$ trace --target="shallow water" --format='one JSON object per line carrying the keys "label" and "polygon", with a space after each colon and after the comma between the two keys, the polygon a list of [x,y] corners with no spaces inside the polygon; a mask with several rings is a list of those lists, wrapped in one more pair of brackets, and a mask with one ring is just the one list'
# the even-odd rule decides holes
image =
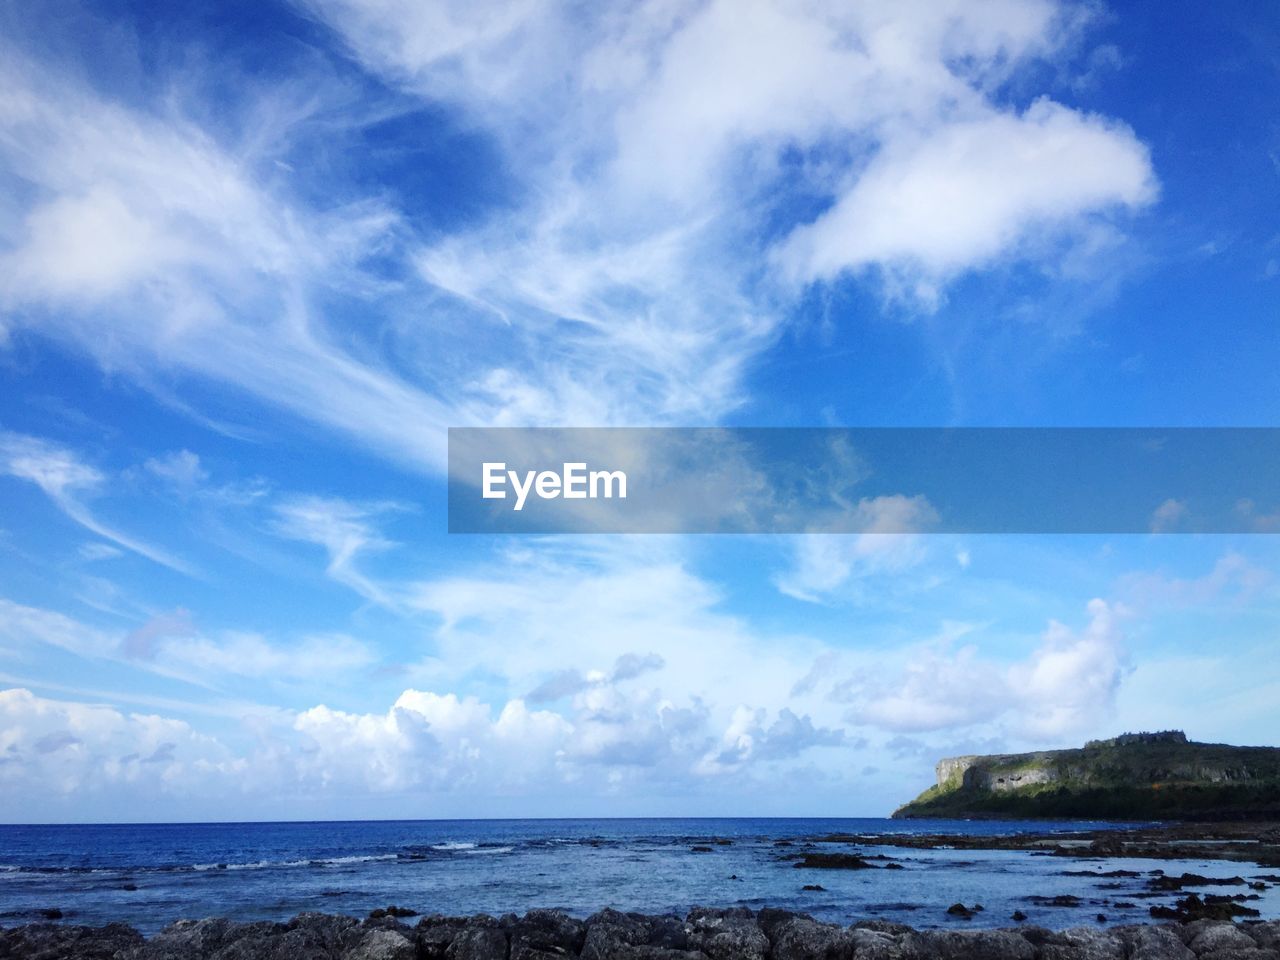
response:
{"label": "shallow water", "polygon": [[[1099,912],[1111,923],[1145,922],[1152,904],[1172,904],[1178,895],[1143,896],[1149,871],[1226,877],[1276,873],[1250,864],[1191,860],[1067,858],[1024,851],[923,850],[864,844],[805,843],[824,834],[998,834],[1098,829],[1104,824],[840,819],[581,820],[425,821],[256,824],[0,826],[0,925],[39,920],[39,910],[57,907],[67,922],[98,924],[123,920],[150,934],[176,919],[217,915],[241,919],[286,919],[303,910],[360,915],[392,903],[426,913],[454,914],[522,912],[535,907],[558,907],[581,917],[607,906],[625,910],[683,913],[692,906],[775,906],[843,924],[872,915],[920,926],[1008,926],[1014,910],[1023,910],[1030,922],[1057,928],[1096,921]],[[885,854],[904,869],[842,870],[799,869],[783,856],[811,850]],[[1267,919],[1280,917],[1280,887],[1269,885],[1251,905]],[[1107,871],[1120,868],[1142,872],[1136,880],[1067,875],[1066,871]],[[947,917],[946,908],[957,901],[986,908],[968,922]],[[1078,907],[1042,906],[1026,898],[1062,894],[1081,897]],[[1198,893],[1253,894],[1247,887],[1210,887]],[[824,891],[804,891],[805,884],[822,885]]]}

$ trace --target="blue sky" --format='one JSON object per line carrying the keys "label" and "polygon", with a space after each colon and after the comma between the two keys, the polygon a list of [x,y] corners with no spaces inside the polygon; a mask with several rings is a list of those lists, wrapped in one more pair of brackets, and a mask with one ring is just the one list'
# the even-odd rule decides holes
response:
{"label": "blue sky", "polygon": [[581,815],[884,814],[927,784],[941,754],[1065,745],[1130,729],[1183,727],[1195,738],[1277,744],[1278,551],[1271,537],[448,537],[442,464],[449,425],[1268,426],[1277,424],[1280,149],[1277,11],[1269,4],[991,2],[482,4],[309,0],[291,4],[3,4],[0,26],[0,820]]}

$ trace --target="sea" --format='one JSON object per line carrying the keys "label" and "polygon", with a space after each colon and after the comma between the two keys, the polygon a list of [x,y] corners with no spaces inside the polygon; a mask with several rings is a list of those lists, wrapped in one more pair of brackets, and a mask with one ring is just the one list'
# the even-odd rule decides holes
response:
{"label": "sea", "polygon": [[[913,833],[983,835],[1104,829],[1096,822],[904,821],[881,819],[734,819],[576,819],[94,825],[0,825],[0,927],[32,922],[59,910],[62,922],[95,925],[121,920],[149,935],[178,919],[223,916],[239,920],[285,920],[305,910],[362,916],[391,904],[425,914],[459,915],[521,913],[533,908],[559,908],[582,918],[605,907],[649,913],[685,913],[692,907],[777,907],[844,924],[872,916],[922,927],[1008,927],[1015,910],[1046,927],[1147,922],[1152,904],[1172,904],[1179,894],[1155,894],[1146,885],[1155,871],[1223,878],[1274,873],[1251,864],[1190,860],[1099,859],[1055,856],[1039,851],[912,849],[876,842],[887,836]],[[797,869],[795,855],[810,852],[856,852],[873,860],[875,870]],[[1280,918],[1280,884],[1257,893],[1246,887],[1209,887],[1199,893],[1247,894],[1264,919]],[[946,912],[955,903],[984,908],[965,921]],[[1036,898],[1078,897],[1072,906],[1049,906]],[[1135,879],[1100,876],[1118,868],[1142,874]],[[823,840],[831,834],[858,834],[860,842]]]}

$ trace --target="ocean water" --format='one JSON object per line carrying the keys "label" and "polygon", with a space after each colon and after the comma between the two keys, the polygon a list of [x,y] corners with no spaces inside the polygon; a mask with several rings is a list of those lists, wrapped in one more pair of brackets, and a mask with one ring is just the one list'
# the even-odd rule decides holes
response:
{"label": "ocean water", "polygon": [[[177,919],[211,916],[283,920],[305,910],[362,915],[391,903],[427,914],[521,913],[535,907],[561,908],[582,917],[602,908],[682,914],[693,906],[781,907],[841,923],[877,916],[923,927],[1009,925],[1013,910],[1023,910],[1031,922],[1056,928],[1097,921],[1099,912],[1111,923],[1145,922],[1152,904],[1174,902],[1176,894],[1151,897],[1145,883],[1149,871],[1192,872],[1216,878],[1274,873],[1248,864],[1187,860],[1067,858],[1026,851],[919,850],[876,844],[875,836],[906,833],[1004,834],[1101,828],[1101,823],[1044,824],[864,819],[581,819],[573,820],[440,821],[134,825],[0,826],[0,926],[39,920],[42,909],[58,908],[67,922],[96,924],[122,920],[149,934]],[[885,854],[903,869],[843,870],[798,869],[785,856],[808,851]],[[1249,904],[1268,918],[1280,917],[1280,887],[1271,885]],[[945,909],[956,901],[985,908],[969,922],[948,917]],[[1038,906],[1029,896],[1080,896],[1078,907]],[[1069,871],[1103,872],[1119,868],[1143,872],[1139,879],[1069,875]],[[871,835],[869,843],[830,843],[815,839],[831,833]],[[1216,887],[1198,892],[1254,894],[1248,888]]]}

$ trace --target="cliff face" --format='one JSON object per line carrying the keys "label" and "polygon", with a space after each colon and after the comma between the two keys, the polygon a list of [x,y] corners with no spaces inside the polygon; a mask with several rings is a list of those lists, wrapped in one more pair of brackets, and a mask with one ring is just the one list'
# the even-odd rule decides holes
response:
{"label": "cliff face", "polygon": [[941,760],[936,767],[937,784],[894,813],[895,817],[963,817],[974,816],[1048,818],[1070,817],[1132,819],[1280,818],[1280,748],[1235,746],[1191,742],[1180,730],[1156,733],[1126,734],[1109,740],[1091,741],[1081,748],[1005,755],[955,757]]}

